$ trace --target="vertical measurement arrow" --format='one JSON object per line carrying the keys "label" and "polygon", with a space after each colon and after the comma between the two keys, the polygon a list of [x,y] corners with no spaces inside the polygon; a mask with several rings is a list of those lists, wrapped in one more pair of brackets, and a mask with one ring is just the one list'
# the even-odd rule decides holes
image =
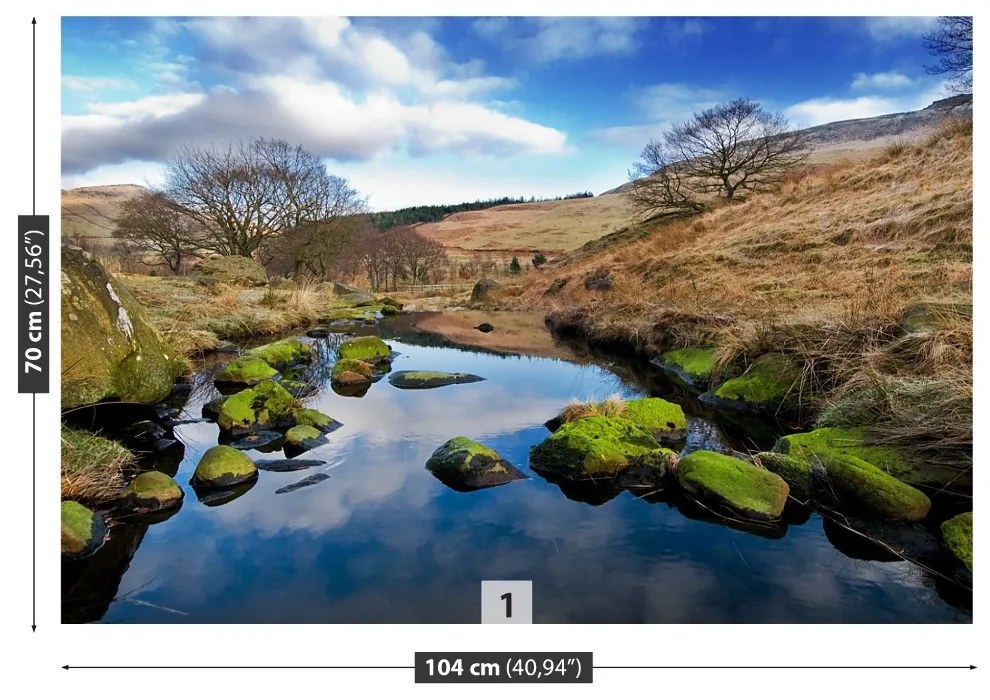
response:
{"label": "vertical measurement arrow", "polygon": [[[32,564],[32,610],[31,623],[32,633],[36,632],[37,566],[37,494],[36,473],[37,469],[36,416],[36,392],[32,392]],[[36,205],[36,190],[37,184],[36,161],[36,17],[32,17],[32,164],[32,217],[37,216]]]}

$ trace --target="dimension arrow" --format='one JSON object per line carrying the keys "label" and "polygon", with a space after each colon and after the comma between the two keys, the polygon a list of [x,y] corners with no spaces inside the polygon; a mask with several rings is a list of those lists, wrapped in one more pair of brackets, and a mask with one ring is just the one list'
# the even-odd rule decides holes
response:
{"label": "dimension arrow", "polygon": [[[594,666],[594,670],[976,670],[976,665],[946,666],[893,666],[843,665],[829,666],[825,665],[803,666],[792,665],[764,666],[699,666]],[[413,670],[414,666],[281,666],[275,665],[267,666],[245,665],[214,666],[198,665],[168,665],[72,666],[67,664],[60,667],[65,670],[75,669],[80,670],[383,670]]]}
{"label": "dimension arrow", "polygon": [[[37,521],[36,454],[36,393],[32,393],[32,626],[32,633],[36,632],[36,604],[37,560],[36,525]],[[32,17],[32,26],[32,215],[36,215],[36,79],[36,18]]]}

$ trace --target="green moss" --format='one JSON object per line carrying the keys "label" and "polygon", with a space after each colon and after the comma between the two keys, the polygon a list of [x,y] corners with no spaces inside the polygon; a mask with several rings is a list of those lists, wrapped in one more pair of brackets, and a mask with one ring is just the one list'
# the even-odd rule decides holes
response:
{"label": "green moss", "polygon": [[536,468],[572,479],[586,479],[600,477],[612,477],[628,467],[637,457],[661,447],[652,435],[626,419],[592,416],[562,426],[550,437],[532,448],[530,455],[531,464]]}
{"label": "green moss", "polygon": [[677,404],[658,398],[640,398],[627,401],[625,413],[621,417],[634,423],[639,427],[650,432],[665,432],[682,431],[686,429],[686,419],[682,408]]}
{"label": "green moss", "polygon": [[[373,375],[373,367],[368,363],[358,359],[340,359],[335,364],[331,371],[331,380],[337,382],[346,380],[353,381],[358,378],[368,381],[370,381]],[[344,376],[349,374],[353,376],[349,377]]]}
{"label": "green moss", "polygon": [[707,384],[710,379],[715,366],[716,348],[685,348],[666,352],[661,356],[662,362],[680,371],[694,382],[700,384]]}
{"label": "green moss", "polygon": [[449,483],[453,482],[462,490],[496,486],[517,479],[525,478],[525,475],[505,460],[498,452],[487,446],[460,435],[449,440],[443,445],[436,449],[426,464],[428,470]]}
{"label": "green moss", "polygon": [[393,373],[389,377],[389,383],[401,389],[422,389],[437,388],[450,385],[471,383],[481,381],[485,378],[473,374],[440,372],[434,371],[402,371]]}
{"label": "green moss", "polygon": [[333,308],[324,312],[319,318],[319,323],[331,323],[335,321],[364,321],[374,319],[379,308],[373,307],[364,307],[358,308],[349,306],[344,308]]}
{"label": "green moss", "polygon": [[829,492],[842,504],[882,518],[912,522],[923,519],[929,511],[931,504],[927,496],[917,489],[895,478],[872,464],[854,456],[831,452],[815,456],[824,468],[827,476]]}
{"label": "green moss", "polygon": [[61,544],[62,554],[66,556],[82,556],[96,548],[102,541],[105,534],[105,525],[101,516],[75,501],[61,501]]}
{"label": "green moss", "polygon": [[247,355],[262,359],[271,366],[276,367],[310,362],[312,357],[310,346],[296,338],[289,338],[252,349]]}
{"label": "green moss", "polygon": [[391,352],[387,345],[377,336],[362,336],[350,339],[342,343],[338,351],[338,358],[342,360],[347,359],[355,359],[367,361],[374,361],[391,356]]}
{"label": "green moss", "polygon": [[397,315],[401,312],[399,308],[390,304],[382,306],[380,313],[384,316],[393,316]]}
{"label": "green moss", "polygon": [[941,532],[945,543],[955,556],[972,572],[973,566],[973,512],[968,512],[956,516],[942,523]]}
{"label": "green moss", "polygon": [[258,429],[292,424],[294,410],[301,406],[297,400],[275,381],[265,380],[255,386],[228,397],[221,407],[217,422],[226,431]]}
{"label": "green moss", "polygon": [[257,469],[251,459],[242,452],[232,447],[224,445],[217,445],[206,451],[197,466],[190,483],[195,486],[215,487],[232,485],[256,479],[258,474]]}
{"label": "green moss", "polygon": [[160,508],[170,506],[182,500],[184,495],[178,484],[170,477],[162,472],[150,471],[139,475],[122,491],[121,498],[125,501],[136,507]]}
{"label": "green moss", "polygon": [[718,399],[741,402],[753,408],[769,412],[775,412],[781,409],[794,411],[798,406],[802,369],[801,363],[792,356],[784,353],[768,353],[758,358],[743,375],[726,381],[715,390],[714,394]]}
{"label": "green moss", "polygon": [[677,468],[678,481],[683,489],[703,502],[727,506],[743,516],[757,520],[773,520],[778,518],[784,509],[789,491],[787,483],[779,476],[765,469],[729,456],[703,450],[694,452],[681,459]]}
{"label": "green moss", "polygon": [[167,397],[175,381],[186,369],[186,363],[166,341],[151,323],[144,308],[120,281],[108,274],[92,255],[77,248],[63,245],[61,294],[62,408],[94,403],[107,398],[140,403],[155,403]]}
{"label": "green moss", "polygon": [[807,501],[813,496],[814,488],[813,470],[809,461],[786,454],[774,452],[761,452],[754,455],[755,459],[766,469],[781,476],[790,488],[791,495],[803,501]]}
{"label": "green moss", "polygon": [[333,429],[339,425],[337,421],[331,417],[317,410],[304,408],[298,409],[294,412],[294,420],[297,426],[310,426],[322,432],[327,432]]}
{"label": "green moss", "polygon": [[232,255],[221,257],[203,259],[195,265],[194,270],[197,274],[212,277],[219,281],[248,286],[265,286],[268,281],[266,271],[261,264],[249,257]]}
{"label": "green moss", "polygon": [[820,428],[811,432],[794,434],[780,438],[774,446],[773,451],[808,460],[814,457],[832,454],[851,456],[868,462],[902,481],[912,484],[940,487],[953,482],[959,483],[959,472],[948,468],[930,465],[911,455],[906,451],[890,445],[868,445],[868,431],[864,428]]}
{"label": "green moss", "polygon": [[216,377],[216,381],[226,383],[250,385],[256,384],[261,381],[272,377],[278,374],[277,370],[272,367],[261,357],[249,355],[237,359],[226,365]]}
{"label": "green moss", "polygon": [[386,297],[381,297],[376,301],[384,306],[390,306],[395,308],[396,310],[400,311],[405,307],[402,303],[391,297],[385,296]]}
{"label": "green moss", "polygon": [[288,444],[299,446],[303,445],[306,440],[317,440],[323,437],[323,433],[316,428],[308,425],[297,425],[286,432],[285,439]]}

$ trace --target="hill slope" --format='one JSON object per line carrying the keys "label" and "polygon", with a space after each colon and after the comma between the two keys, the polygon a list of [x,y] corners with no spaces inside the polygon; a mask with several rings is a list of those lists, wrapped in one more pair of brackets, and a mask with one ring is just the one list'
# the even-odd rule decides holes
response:
{"label": "hill slope", "polygon": [[63,237],[69,239],[97,239],[97,245],[111,246],[114,240],[112,235],[120,208],[125,201],[147,191],[143,186],[124,184],[106,186],[84,187],[62,191],[62,205],[61,216]]}

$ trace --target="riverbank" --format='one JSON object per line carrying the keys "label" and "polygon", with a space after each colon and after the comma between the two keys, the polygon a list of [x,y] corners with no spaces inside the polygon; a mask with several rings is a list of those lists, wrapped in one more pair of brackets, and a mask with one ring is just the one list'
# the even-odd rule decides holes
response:
{"label": "riverbank", "polygon": [[[783,396],[769,410],[794,413],[800,426],[869,426],[872,440],[908,449],[936,462],[968,473],[972,465],[972,122],[951,122],[917,145],[895,144],[867,161],[816,167],[785,182],[780,191],[719,208],[691,219],[656,225],[644,235],[579,251],[526,278],[527,286],[517,302],[521,308],[544,309],[552,331],[609,350],[633,353],[689,375],[668,352],[688,349],[706,363],[694,379],[714,394],[733,376],[748,376],[764,356],[779,354],[792,372]],[[726,391],[718,398],[739,399],[739,394]]]}

